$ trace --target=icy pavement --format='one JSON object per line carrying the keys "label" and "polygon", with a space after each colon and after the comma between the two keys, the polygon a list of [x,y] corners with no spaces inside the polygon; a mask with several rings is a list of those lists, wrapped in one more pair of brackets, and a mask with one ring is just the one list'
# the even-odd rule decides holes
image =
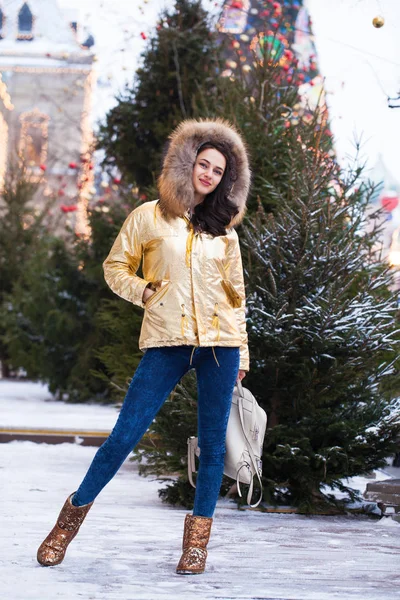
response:
{"label": "icy pavement", "polygon": [[[400,597],[400,525],[391,520],[377,521],[364,517],[308,517],[286,514],[263,514],[252,510],[238,511],[236,505],[222,500],[218,503],[209,549],[207,572],[199,576],[181,576],[174,573],[179,558],[185,510],[168,507],[159,500],[157,491],[164,484],[151,478],[139,477],[136,464],[127,460],[119,472],[99,496],[61,565],[47,569],[36,563],[36,549],[52,527],[67,495],[77,488],[97,449],[76,444],[49,445],[14,441],[0,445],[1,519],[0,563],[2,567],[0,590],[4,600],[166,600],[239,600],[393,600]],[[0,381],[0,426],[81,428],[111,430],[118,415],[117,409],[113,407],[55,402],[45,386],[33,383]],[[361,490],[365,489],[365,478],[352,478],[351,485]],[[387,478],[388,474],[378,471],[376,478]]]}
{"label": "icy pavement", "polygon": [[50,530],[67,495],[76,489],[97,449],[72,444],[50,445],[16,441],[0,445],[0,465],[2,476],[2,537],[0,561],[3,567],[1,578],[1,597],[10,600],[74,600],[81,597],[87,600],[206,600],[210,599],[305,600],[388,600],[400,598],[400,525],[391,520],[384,522],[361,517],[305,517],[297,515],[264,514],[250,510],[237,511],[231,503],[220,502],[215,514],[206,574],[198,576],[179,576],[174,571],[179,555],[185,510],[170,508],[160,502],[157,492],[161,482],[138,476],[135,463],[126,461],[119,472],[99,496],[61,565],[47,569],[36,563],[36,548]]}

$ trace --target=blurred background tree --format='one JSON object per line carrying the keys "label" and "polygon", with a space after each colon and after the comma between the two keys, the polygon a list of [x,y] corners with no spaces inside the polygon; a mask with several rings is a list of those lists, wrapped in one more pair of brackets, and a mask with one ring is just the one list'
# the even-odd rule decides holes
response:
{"label": "blurred background tree", "polygon": [[[136,346],[141,322],[140,309],[117,300],[104,281],[102,264],[123,222],[138,200],[130,191],[124,198],[121,188],[117,194],[113,193],[107,201],[103,198],[94,201],[89,212],[91,237],[76,237],[72,231],[63,239],[54,237],[50,232],[42,232],[34,248],[30,247],[23,261],[4,297],[2,306],[3,342],[13,368],[23,367],[28,378],[40,380],[49,384],[50,391],[59,397],[72,401],[109,401],[116,386],[120,395],[122,387],[113,379],[114,371],[121,361],[132,373],[140,359],[141,353]],[[123,324],[119,329],[118,352],[106,350],[109,343],[113,348],[115,342],[114,330],[118,325],[120,314]],[[121,355],[121,344],[125,344],[125,352]],[[109,365],[106,356],[114,356]],[[105,379],[112,387],[104,384]]]}

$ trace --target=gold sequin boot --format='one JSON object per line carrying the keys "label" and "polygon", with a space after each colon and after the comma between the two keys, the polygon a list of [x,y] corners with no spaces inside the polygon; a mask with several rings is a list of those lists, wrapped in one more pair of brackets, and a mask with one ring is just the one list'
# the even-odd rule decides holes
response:
{"label": "gold sequin boot", "polygon": [[208,517],[196,516],[188,514],[185,519],[184,531],[182,549],[183,547],[183,553],[176,570],[177,574],[199,574],[204,572],[206,563],[207,553],[207,546],[210,536],[212,523],[213,519]]}
{"label": "gold sequin boot", "polygon": [[74,506],[71,502],[74,492],[67,499],[59,515],[56,523],[52,530],[40,546],[37,553],[37,559],[40,564],[44,566],[52,566],[60,564],[63,560],[68,546],[72,540],[77,534],[81,525],[93,503],[94,502],[78,507]]}

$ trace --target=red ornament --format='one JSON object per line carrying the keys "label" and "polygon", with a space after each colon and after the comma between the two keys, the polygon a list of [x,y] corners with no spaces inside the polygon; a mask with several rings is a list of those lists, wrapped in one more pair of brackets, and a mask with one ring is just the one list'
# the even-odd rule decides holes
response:
{"label": "red ornament", "polygon": [[[94,166],[93,163],[90,163],[89,166],[89,170],[93,170]],[[87,182],[87,179],[86,180]]]}
{"label": "red ornament", "polygon": [[45,170],[46,172],[47,166],[45,164],[40,164],[39,168],[44,172]]}
{"label": "red ornament", "polygon": [[143,40],[146,40],[147,39],[147,35],[143,32],[140,33],[140,34]]}
{"label": "red ornament", "polygon": [[115,184],[119,184],[121,183],[121,179],[117,177],[113,179],[113,181]]}
{"label": "red ornament", "polygon": [[243,9],[243,1],[237,0],[232,0],[231,4],[231,8],[242,9]]}
{"label": "red ornament", "polygon": [[145,194],[141,194],[139,198],[140,200],[145,201],[147,199],[147,195]]}
{"label": "red ornament", "polygon": [[76,165],[78,164],[74,162],[70,162],[68,166],[70,167],[68,168],[75,169],[76,169],[78,165]]}
{"label": "red ornament", "polygon": [[73,212],[77,210],[77,205],[70,205],[68,206],[64,204],[63,203],[60,207],[60,208],[64,213]]}
{"label": "red ornament", "polygon": [[384,209],[385,210],[389,212],[393,211],[398,205],[399,204],[399,200],[398,196],[394,196],[386,195],[380,199],[381,204]]}

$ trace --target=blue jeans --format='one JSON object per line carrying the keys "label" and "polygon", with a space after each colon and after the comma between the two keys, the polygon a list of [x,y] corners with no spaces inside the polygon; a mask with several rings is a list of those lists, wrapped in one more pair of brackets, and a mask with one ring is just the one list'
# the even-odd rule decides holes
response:
{"label": "blue jeans", "polygon": [[198,394],[198,434],[201,451],[193,514],[199,516],[211,517],[214,512],[220,489],[223,473],[226,429],[230,411],[231,399],[239,369],[239,347],[214,347],[217,363],[211,347],[196,347],[192,356],[193,346],[184,345],[168,347],[155,347],[147,349],[139,364],[129,387],[116,423],[109,436],[97,452],[81,484],[73,497],[72,503],[77,507],[92,502],[109,481],[113,478],[126,458],[141,439],[165,401],[182,377],[192,368],[196,370]]}

